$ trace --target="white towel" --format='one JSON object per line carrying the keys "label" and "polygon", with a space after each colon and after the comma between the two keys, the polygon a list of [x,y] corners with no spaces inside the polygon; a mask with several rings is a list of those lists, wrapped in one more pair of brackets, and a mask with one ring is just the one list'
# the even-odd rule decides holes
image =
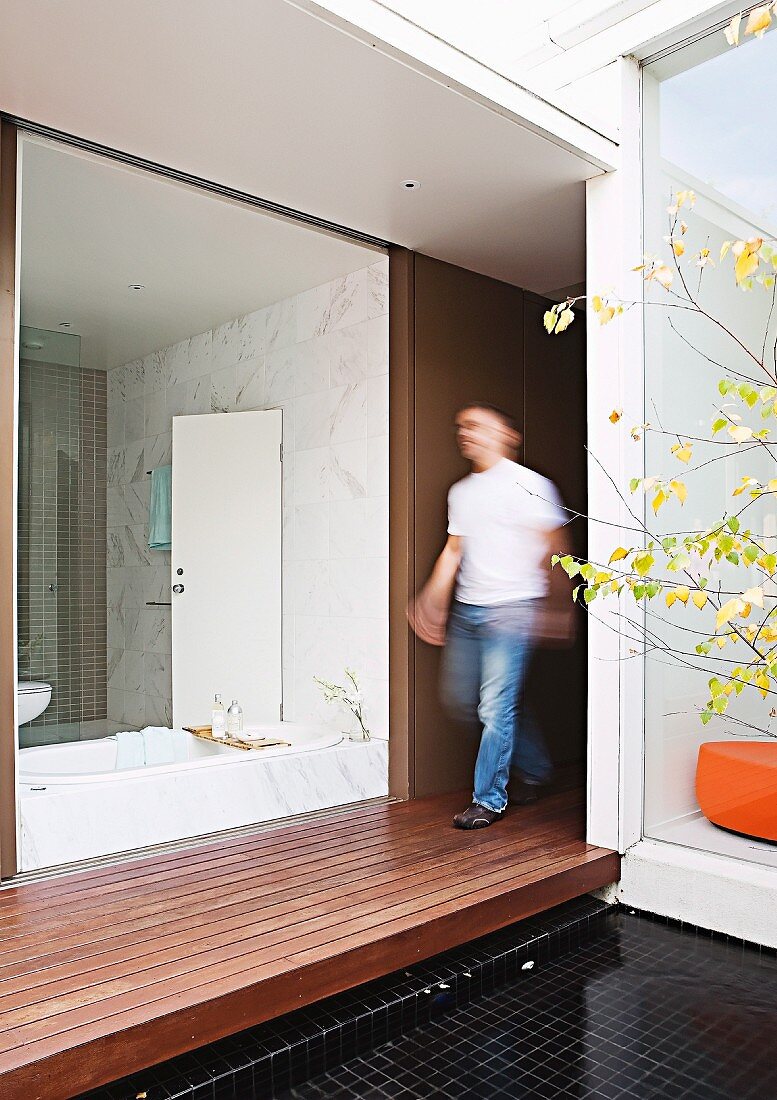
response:
{"label": "white towel", "polygon": [[145,763],[144,740],[140,732],[136,731],[123,731],[116,734],[117,744],[116,770],[122,770],[143,767]]}
{"label": "white towel", "polygon": [[141,732],[145,753],[145,762],[147,766],[172,763],[175,761],[175,747],[172,729],[164,727],[145,727]]}

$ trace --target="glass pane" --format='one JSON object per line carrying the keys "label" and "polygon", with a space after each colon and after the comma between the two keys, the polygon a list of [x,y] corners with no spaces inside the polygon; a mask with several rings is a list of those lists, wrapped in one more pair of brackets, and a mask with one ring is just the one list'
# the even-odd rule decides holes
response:
{"label": "glass pane", "polygon": [[[723,242],[759,238],[772,242],[777,234],[777,154],[763,137],[754,104],[754,88],[768,99],[777,81],[777,34],[730,50],[720,33],[644,70],[644,130],[645,252],[665,258],[671,255],[670,234],[682,246],[670,291],[646,283],[645,419],[652,425],[645,435],[646,474],[681,479],[689,493],[684,506],[673,496],[655,516],[647,493],[646,524],[658,537],[705,530],[740,512],[741,530],[751,529],[759,557],[777,551],[777,514],[773,493],[755,499],[747,492],[733,495],[746,476],[763,485],[776,476],[773,447],[753,439],[738,445],[730,432],[740,427],[775,430],[771,406],[758,395],[763,386],[776,383],[773,269],[767,257],[757,270],[768,282],[737,286],[732,253],[720,259]],[[731,695],[726,712],[701,721],[711,696],[711,679],[727,684],[738,665],[755,671],[770,648],[767,630],[748,641],[748,627],[761,621],[766,613],[754,605],[749,618],[738,617],[731,628],[716,631],[716,609],[749,588],[763,586],[766,612],[777,590],[758,564],[747,566],[725,556],[743,552],[732,542],[709,572],[695,554],[685,568],[664,574],[669,584],[687,584],[693,594],[698,576],[709,574],[708,604],[700,611],[679,601],[669,610],[663,594],[647,604],[645,807],[644,830],[648,836],[756,860],[772,861],[774,850],[752,824],[745,805],[751,796],[733,782],[738,757],[777,751],[774,700],[747,685],[740,696]],[[696,787],[698,760],[704,785],[710,760],[723,798],[736,806],[722,829],[716,810],[706,817],[700,808],[699,791],[706,806],[706,786]],[[737,393],[721,394],[718,385],[722,379],[754,387],[753,409]],[[685,189],[695,192],[695,206],[686,201],[672,230],[671,198]],[[692,457],[685,464],[670,452],[673,443],[691,441]],[[714,265],[698,266],[701,249],[708,249]],[[716,638],[707,654],[696,651],[712,635]],[[725,423],[713,436],[712,423],[719,419]]]}

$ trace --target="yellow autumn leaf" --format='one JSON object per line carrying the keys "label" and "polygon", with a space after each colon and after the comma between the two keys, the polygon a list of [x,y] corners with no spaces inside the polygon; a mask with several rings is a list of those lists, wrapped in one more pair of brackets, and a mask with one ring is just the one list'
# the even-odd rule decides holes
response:
{"label": "yellow autumn leaf", "polygon": [[721,246],[719,258],[719,262],[723,260],[728,252],[731,248],[733,243],[731,240],[725,240]]}
{"label": "yellow autumn leaf", "polygon": [[608,564],[612,564],[627,557],[629,552],[628,550],[622,547],[619,547],[614,550],[609,559]]}
{"label": "yellow autumn leaf", "polygon": [[665,599],[666,599],[666,604],[668,608],[671,608],[677,599],[677,594],[671,590],[667,591]]}
{"label": "yellow autumn leaf", "polygon": [[674,480],[670,482],[670,487],[674,492],[675,496],[679,499],[681,504],[683,504],[687,498],[687,489],[684,483],[678,480]]}
{"label": "yellow autumn leaf", "polygon": [[717,612],[716,617],[716,630],[729,621],[743,610],[745,606],[743,600],[738,597],[734,597],[723,604]]}
{"label": "yellow autumn leaf", "polygon": [[678,208],[683,206],[687,201],[691,208],[695,205],[696,198],[695,193],[691,190],[681,190],[677,192],[676,200],[676,204]]}
{"label": "yellow autumn leaf", "polygon": [[598,295],[594,295],[592,298],[592,307],[596,313],[602,308],[602,298]]}
{"label": "yellow autumn leaf", "polygon": [[613,409],[609,416],[610,422],[614,424],[618,422],[622,417],[623,411],[619,409]]}
{"label": "yellow autumn leaf", "polygon": [[665,289],[669,289],[673,280],[673,274],[667,265],[662,264],[654,269],[653,278],[662,285]]}
{"label": "yellow autumn leaf", "polygon": [[771,479],[767,484],[767,490],[773,493],[777,493],[777,479]]}
{"label": "yellow autumn leaf", "polygon": [[745,34],[753,34],[760,38],[770,26],[772,21],[769,5],[765,5],[754,9],[750,12],[745,29]]}
{"label": "yellow autumn leaf", "polygon": [[610,322],[615,315],[615,310],[611,305],[603,308],[598,312],[599,321],[600,325],[604,325]]}
{"label": "yellow autumn leaf", "polygon": [[708,601],[707,593],[701,590],[696,590],[691,597],[692,601],[699,610],[703,609]]}
{"label": "yellow autumn leaf", "polygon": [[724,637],[720,637],[716,639],[716,643],[719,649],[723,649],[725,646],[728,638]]}
{"label": "yellow autumn leaf", "polygon": [[741,12],[732,18],[728,26],[725,28],[724,33],[727,43],[731,46],[738,46],[739,42],[740,27],[742,18]]}
{"label": "yellow autumn leaf", "polygon": [[684,463],[688,463],[692,456],[692,444],[687,441],[684,445],[676,444],[671,447],[671,451],[677,459]]}
{"label": "yellow autumn leaf", "polygon": [[544,327],[548,333],[552,332],[556,322],[556,313],[553,309],[545,311],[543,318]]}
{"label": "yellow autumn leaf", "polygon": [[741,283],[755,271],[759,264],[759,257],[748,250],[750,249],[744,248],[735,262],[735,275],[737,283]]}
{"label": "yellow autumn leaf", "polygon": [[763,244],[763,238],[752,238],[746,241],[738,240],[733,245],[733,252],[736,258],[735,267],[735,275],[737,284],[747,286],[749,282],[749,277],[757,268],[760,262],[759,251]]}
{"label": "yellow autumn leaf", "polygon": [[764,602],[764,598],[763,589],[760,585],[749,589],[744,592],[742,596],[743,600],[750,604],[754,604],[763,610]]}
{"label": "yellow autumn leaf", "polygon": [[673,241],[672,244],[673,251],[675,256],[679,257],[683,255],[685,251],[685,244],[681,241]]}
{"label": "yellow autumn leaf", "polygon": [[751,439],[753,435],[752,429],[744,425],[731,425],[728,429],[728,433],[736,443],[743,443]]}
{"label": "yellow autumn leaf", "polygon": [[659,489],[652,501],[652,507],[656,516],[661,506],[667,501],[667,497],[663,490]]}
{"label": "yellow autumn leaf", "polygon": [[555,330],[557,334],[565,331],[574,320],[574,312],[571,308],[567,307],[561,311],[557,325]]}
{"label": "yellow autumn leaf", "polygon": [[689,588],[686,586],[678,586],[675,590],[678,601],[679,599],[686,606],[690,593]]}

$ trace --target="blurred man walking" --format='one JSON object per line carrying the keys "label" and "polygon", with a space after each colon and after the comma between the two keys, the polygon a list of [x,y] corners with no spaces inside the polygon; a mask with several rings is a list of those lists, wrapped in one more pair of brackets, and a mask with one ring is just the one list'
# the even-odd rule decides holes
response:
{"label": "blurred man walking", "polygon": [[444,646],[442,686],[444,703],[455,717],[483,725],[475,771],[472,804],[453,818],[459,829],[485,828],[500,819],[506,807],[511,762],[515,764],[523,783],[516,802],[533,801],[552,776],[552,765],[539,729],[520,712],[522,689],[540,616],[543,636],[561,640],[571,632],[571,600],[564,610],[553,611],[544,604],[549,586],[549,563],[552,553],[566,551],[563,525],[567,518],[554,484],[516,461],[521,438],[511,415],[489,404],[475,403],[460,410],[456,418],[457,441],[462,456],[471,462],[472,472],[451,487],[448,497],[448,538],[428,581],[408,611],[412,627],[422,640]]}

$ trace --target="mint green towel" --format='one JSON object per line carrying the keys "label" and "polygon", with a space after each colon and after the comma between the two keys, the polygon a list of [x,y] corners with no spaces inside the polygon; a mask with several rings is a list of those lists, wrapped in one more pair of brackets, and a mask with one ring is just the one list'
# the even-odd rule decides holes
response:
{"label": "mint green towel", "polygon": [[154,468],[151,472],[151,483],[149,513],[149,525],[148,546],[152,549],[170,549],[171,543],[172,465]]}

